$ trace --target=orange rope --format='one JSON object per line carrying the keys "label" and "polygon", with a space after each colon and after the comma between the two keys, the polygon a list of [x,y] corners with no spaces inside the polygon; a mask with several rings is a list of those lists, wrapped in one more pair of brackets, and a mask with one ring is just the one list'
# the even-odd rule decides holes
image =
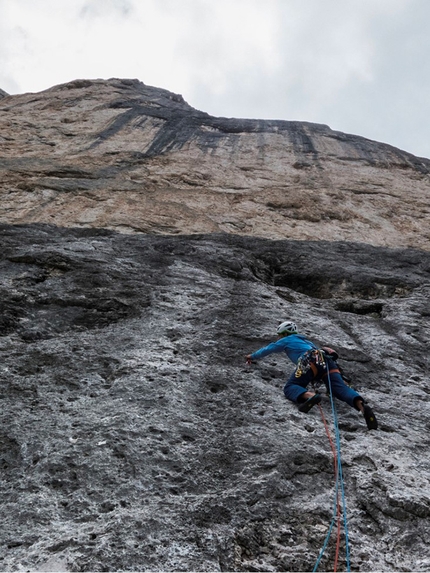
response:
{"label": "orange rope", "polygon": [[334,470],[336,490],[337,500],[336,498],[337,510],[337,535],[335,557],[334,569],[334,573],[338,572],[337,571],[337,567],[339,555],[340,544],[341,530],[340,526],[341,520],[341,510],[339,500],[339,490],[337,482],[338,480],[338,458],[335,446],[332,438],[330,432],[327,422],[322,409],[321,404],[318,404],[325,429],[329,441],[333,456],[334,464]]}

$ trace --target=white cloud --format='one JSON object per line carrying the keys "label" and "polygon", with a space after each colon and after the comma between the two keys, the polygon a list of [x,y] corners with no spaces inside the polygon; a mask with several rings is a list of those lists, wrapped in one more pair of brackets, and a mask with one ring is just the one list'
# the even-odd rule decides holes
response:
{"label": "white cloud", "polygon": [[108,14],[116,17],[127,16],[133,13],[134,9],[133,0],[86,0],[80,11],[80,16],[92,18],[104,17]]}

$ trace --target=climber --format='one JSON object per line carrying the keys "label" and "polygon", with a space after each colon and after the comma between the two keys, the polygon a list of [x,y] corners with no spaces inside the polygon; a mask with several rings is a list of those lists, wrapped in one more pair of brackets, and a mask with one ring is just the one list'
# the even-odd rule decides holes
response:
{"label": "climber", "polygon": [[274,353],[285,352],[291,361],[296,364],[296,368],[285,385],[284,392],[286,398],[297,404],[300,412],[308,413],[312,407],[321,402],[321,394],[306,389],[309,383],[323,380],[327,387],[329,380],[333,396],[355,408],[362,413],[365,419],[368,429],[377,429],[378,425],[376,418],[371,408],[357,392],[345,384],[336,361],[338,356],[335,351],[327,347],[319,348],[304,336],[299,334],[295,323],[287,321],[280,324],[277,330],[277,340],[251,354],[245,356],[248,363],[261,359],[270,354]]}

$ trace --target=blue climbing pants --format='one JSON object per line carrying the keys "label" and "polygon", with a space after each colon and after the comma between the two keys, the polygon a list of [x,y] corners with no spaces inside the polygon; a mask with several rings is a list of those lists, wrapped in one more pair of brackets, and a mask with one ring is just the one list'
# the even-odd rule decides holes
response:
{"label": "blue climbing pants", "polygon": [[[307,387],[311,382],[323,380],[329,392],[329,381],[333,397],[337,398],[358,410],[354,402],[358,398],[363,400],[361,396],[354,390],[345,384],[337,365],[333,360],[326,358],[326,366],[318,364],[297,376],[297,370],[294,371],[287,382],[284,387],[284,393],[287,399],[297,403],[300,396],[307,391]],[[327,375],[327,368],[329,372],[329,380]]]}

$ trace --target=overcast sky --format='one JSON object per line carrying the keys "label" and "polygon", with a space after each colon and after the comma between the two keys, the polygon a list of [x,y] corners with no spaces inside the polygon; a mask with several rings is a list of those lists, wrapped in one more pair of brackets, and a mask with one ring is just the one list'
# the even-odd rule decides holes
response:
{"label": "overcast sky", "polygon": [[0,0],[0,88],[11,94],[40,91],[77,78],[137,78],[145,83],[180,93],[191,106],[215,116],[300,120],[327,124],[333,129],[360,135],[390,144],[420,156],[430,158],[430,0]]}

